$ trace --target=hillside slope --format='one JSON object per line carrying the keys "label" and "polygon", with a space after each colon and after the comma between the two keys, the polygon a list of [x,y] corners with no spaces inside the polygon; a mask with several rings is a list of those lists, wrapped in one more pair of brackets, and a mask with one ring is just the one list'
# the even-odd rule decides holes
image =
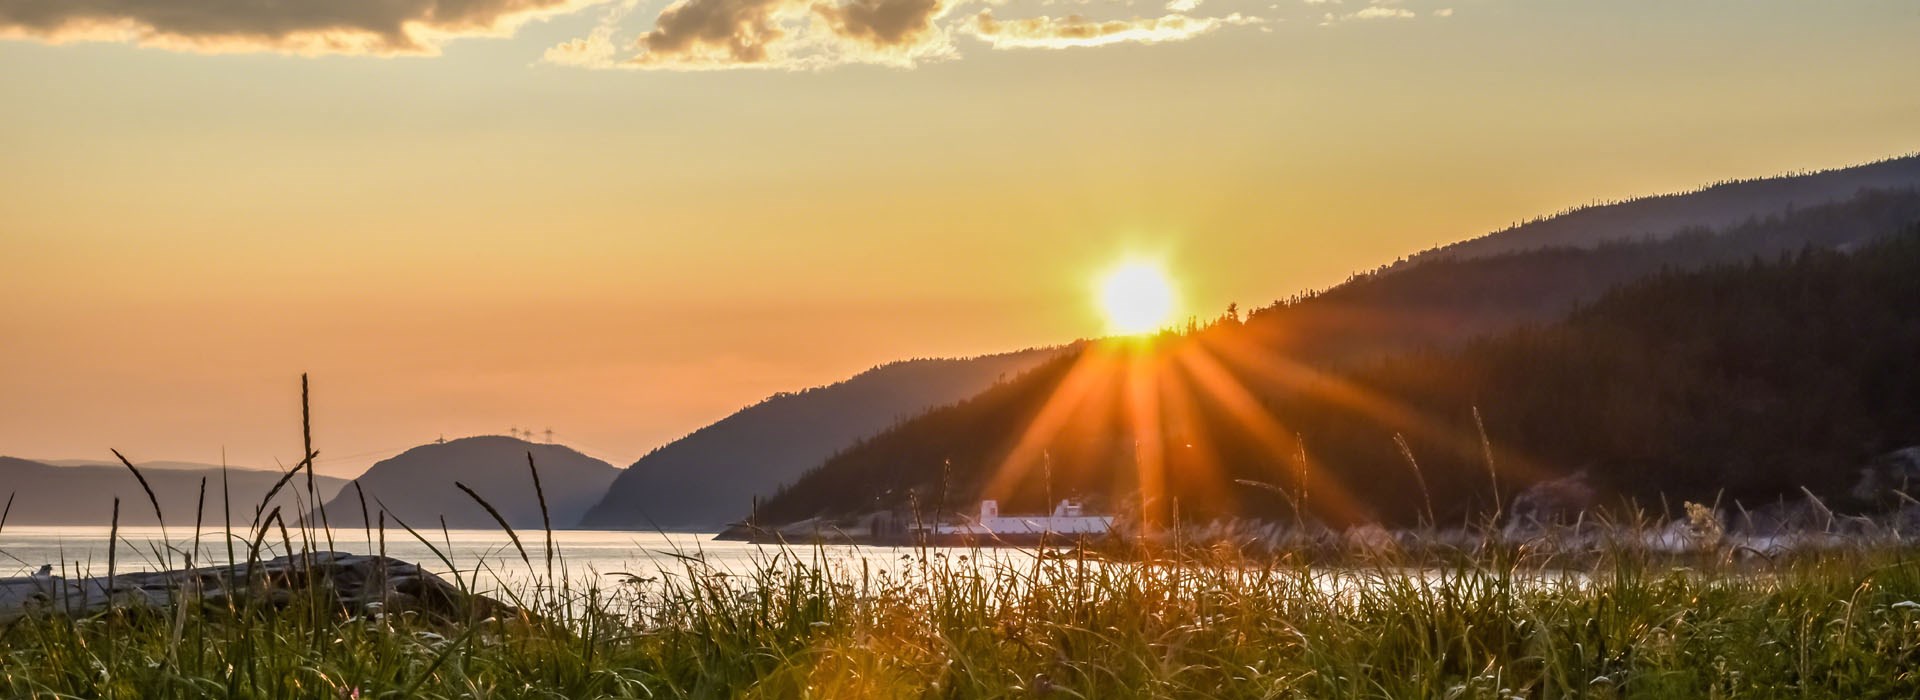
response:
{"label": "hillside slope", "polygon": [[1920,220],[1920,188],[1860,192],[1848,200],[1751,219],[1720,229],[1691,228],[1652,238],[1609,243],[1590,248],[1558,247],[1464,259],[1437,259],[1357,276],[1327,291],[1254,311],[1247,321],[1262,345],[1293,360],[1316,363],[1343,361],[1418,347],[1448,346],[1525,322],[1548,322],[1616,287],[1665,270],[1684,270],[1774,256],[1806,247],[1849,251]]}
{"label": "hillside slope", "polygon": [[1410,257],[1404,265],[1443,259],[1473,258],[1556,246],[1593,247],[1605,242],[1664,235],[1697,227],[1719,228],[1751,219],[1851,198],[1863,189],[1908,189],[1920,186],[1920,153],[1856,166],[1803,174],[1727,182],[1689,192],[1645,197],[1622,202],[1579,208],[1527,222],[1488,235],[1432,249]]}
{"label": "hillside slope", "polygon": [[[135,477],[122,465],[60,466],[16,458],[0,457],[0,503],[11,495],[15,501],[6,521],[8,525],[107,525],[111,520],[113,498],[120,498],[120,524],[130,526],[158,524],[150,503]],[[141,467],[170,525],[193,525],[199,506],[201,479],[206,479],[206,525],[223,526],[222,503],[228,504],[234,524],[251,523],[255,508],[283,473],[273,471],[235,468],[226,470],[227,493],[223,494],[222,471],[174,464],[157,468]],[[306,478],[303,474],[272,502],[288,513],[297,512],[305,496]],[[317,475],[314,482],[321,499],[332,498],[347,480]]]}
{"label": "hillside slope", "polygon": [[618,529],[714,530],[745,515],[754,496],[765,496],[836,452],[907,418],[980,392],[1003,378],[1011,378],[1052,356],[1057,350],[1039,349],[962,359],[922,359],[897,362],[875,368],[836,384],[775,396],[651,452],[626,470],[585,518],[584,527]]}
{"label": "hillside slope", "polygon": [[[1287,351],[1284,306],[1255,325],[1223,322],[1191,335],[1096,344],[962,403],[927,414],[839,454],[761,506],[762,522],[776,523],[914,501],[955,509],[983,496],[1001,499],[1006,512],[1039,511],[1048,494],[1079,494],[1107,507],[1140,508],[1156,518],[1307,514],[1328,522],[1388,521],[1408,524],[1429,514],[1449,523],[1492,509],[1496,481],[1503,501],[1532,483],[1584,472],[1606,493],[1652,506],[1721,497],[1755,506],[1805,487],[1842,498],[1859,465],[1881,452],[1920,443],[1920,229],[1841,250],[1811,249],[1688,272],[1662,271],[1606,295],[1560,322],[1519,328],[1449,349],[1420,349],[1343,362],[1303,363]],[[1475,412],[1491,440],[1492,477]],[[1528,255],[1602,256],[1602,251],[1558,251]]]}
{"label": "hillside slope", "polygon": [[499,527],[489,514],[456,486],[456,481],[467,486],[491,503],[514,529],[542,527],[541,509],[528,463],[529,452],[538,468],[541,485],[554,528],[576,527],[583,513],[603,494],[621,470],[558,444],[538,444],[503,436],[478,436],[419,446],[373,465],[369,470],[346,487],[326,507],[329,520],[334,526],[358,527],[363,522],[359,491],[364,491],[367,513],[376,520],[382,508],[414,527],[437,527],[442,516],[449,527],[491,529]]}

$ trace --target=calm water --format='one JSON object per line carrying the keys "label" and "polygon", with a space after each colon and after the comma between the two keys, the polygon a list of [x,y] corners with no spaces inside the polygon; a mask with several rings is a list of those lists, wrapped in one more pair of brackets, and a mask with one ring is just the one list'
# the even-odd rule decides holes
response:
{"label": "calm water", "polygon": [[[622,531],[555,531],[556,567],[564,566],[567,578],[576,584],[615,584],[627,574],[643,577],[685,574],[691,557],[721,572],[742,573],[776,556],[793,556],[814,564],[875,572],[898,572],[908,567],[921,551],[912,548],[833,546],[784,548],[777,546],[713,540],[710,534],[657,533]],[[23,527],[9,526],[0,532],[0,577],[24,576],[49,563],[58,572],[104,575],[107,567],[109,527]],[[527,581],[531,572],[505,533],[495,530],[422,531],[468,577],[479,568],[481,588],[495,583]],[[184,554],[194,549],[191,531],[168,530],[174,547],[166,547],[159,527],[121,528],[116,553],[118,571],[148,571],[168,568],[164,557],[171,556],[174,569],[182,565]],[[448,568],[432,550],[402,530],[387,531],[385,554],[445,574]],[[1031,561],[1031,554],[1021,550],[935,549],[955,561]],[[370,544],[364,530],[334,530],[332,550],[359,553],[376,553],[381,546],[377,539]],[[218,535],[203,533],[196,560],[204,564],[220,564],[228,561],[227,542]],[[535,568],[544,573],[544,533],[535,531],[520,535]],[[271,557],[285,553],[276,531],[262,549],[272,548]],[[234,539],[235,558],[244,559],[248,543]],[[315,549],[329,549],[324,539]],[[294,550],[302,548],[296,534]]]}
{"label": "calm water", "polygon": [[[845,545],[787,547],[714,540],[710,534],[609,531],[563,531],[555,533],[556,570],[577,589],[593,586],[605,589],[634,577],[686,577],[691,558],[702,571],[744,574],[776,557],[791,557],[853,582],[866,575],[910,580],[923,573],[920,549]],[[507,535],[495,529],[421,532],[460,569],[460,576],[477,592],[524,591],[544,572],[544,532],[522,534],[532,566],[522,562]],[[107,527],[7,527],[0,534],[0,577],[24,576],[49,563],[59,573],[101,576],[107,572]],[[1315,587],[1329,594],[1342,594],[1411,576],[1429,585],[1470,586],[1445,570],[1354,567],[1319,567],[1310,573]],[[1010,548],[928,548],[925,552],[938,569],[975,567],[1024,571],[1035,562],[1033,550]],[[117,550],[117,571],[149,571],[169,568],[155,552],[166,552],[158,527],[121,528]],[[446,576],[450,570],[431,549],[401,530],[387,532],[386,554]],[[1587,575],[1570,571],[1540,571],[1521,575],[1526,586],[1585,586]],[[335,530],[332,550],[360,553],[379,552],[380,542],[369,543],[363,530]],[[212,534],[202,536],[197,560],[207,565],[227,562],[226,542]],[[169,532],[175,545],[172,569],[181,567],[183,553],[193,549],[191,533]],[[262,546],[277,557],[286,551],[274,532],[275,541]],[[236,556],[244,560],[247,543],[234,541]]]}

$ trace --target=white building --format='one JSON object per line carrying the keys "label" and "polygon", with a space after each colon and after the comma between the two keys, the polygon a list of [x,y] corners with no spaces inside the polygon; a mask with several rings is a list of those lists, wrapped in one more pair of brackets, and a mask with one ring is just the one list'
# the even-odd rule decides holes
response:
{"label": "white building", "polygon": [[935,534],[974,537],[1059,535],[1105,535],[1111,531],[1115,519],[1111,516],[1085,514],[1082,504],[1073,500],[1061,500],[1051,514],[1046,516],[1001,516],[996,500],[982,500],[977,517],[969,518],[958,524],[942,524],[935,527]]}

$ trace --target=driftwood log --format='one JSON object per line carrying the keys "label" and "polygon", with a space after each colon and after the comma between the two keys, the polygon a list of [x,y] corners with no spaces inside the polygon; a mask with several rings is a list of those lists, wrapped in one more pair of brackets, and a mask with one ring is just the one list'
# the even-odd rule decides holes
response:
{"label": "driftwood log", "polygon": [[47,575],[0,579],[0,625],[32,614],[59,613],[80,616],[118,607],[144,606],[167,609],[179,601],[221,606],[250,604],[283,607],[297,598],[315,594],[347,614],[416,612],[451,622],[471,615],[488,616],[517,613],[513,607],[483,595],[467,592],[416,565],[391,558],[335,552],[290,555],[255,563],[153,572],[139,572],[75,578]]}

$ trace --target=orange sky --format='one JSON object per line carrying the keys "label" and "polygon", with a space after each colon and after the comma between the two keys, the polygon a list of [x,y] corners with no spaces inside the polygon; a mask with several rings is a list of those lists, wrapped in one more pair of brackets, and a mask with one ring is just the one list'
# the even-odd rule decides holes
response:
{"label": "orange sky", "polygon": [[[0,3],[0,334],[0,453],[39,458],[102,457],[114,446],[137,458],[268,463],[298,459],[297,375],[313,373],[323,470],[342,474],[431,438],[539,427],[617,464],[770,393],[834,381],[888,359],[982,353],[1055,343],[1102,332],[1091,302],[1093,276],[1127,255],[1163,258],[1192,314],[1265,303],[1407,253],[1590,200],[1685,188],[1713,180],[1842,165],[1920,149],[1920,10],[1908,1],[1584,2],[1537,0],[1144,3],[1020,4],[925,3],[900,6],[904,25],[833,25],[801,4],[769,0],[735,21],[784,25],[792,41],[742,53],[682,38],[675,20],[713,9],[707,2],[479,3],[468,25],[407,23],[404,36],[368,33],[387,18],[342,16],[304,34],[231,36],[207,28],[266,21],[252,16],[198,24],[138,12],[155,1],[66,4],[73,17],[32,16],[19,0]],[[583,68],[557,45],[614,50]],[[1099,37],[1105,46],[1065,46],[1070,36]]]}

